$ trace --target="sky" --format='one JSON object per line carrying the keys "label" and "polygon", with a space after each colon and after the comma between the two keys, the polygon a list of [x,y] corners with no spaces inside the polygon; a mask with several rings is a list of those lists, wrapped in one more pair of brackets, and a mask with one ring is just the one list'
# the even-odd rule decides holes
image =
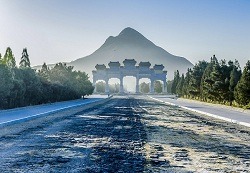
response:
{"label": "sky", "polygon": [[125,27],[132,27],[138,31],[154,43],[172,54],[185,57],[194,64],[200,60],[205,60],[209,61],[211,56],[215,54],[218,59],[232,60],[237,59],[243,67],[250,58],[250,0],[94,0],[0,0],[0,52],[3,56],[7,47],[11,47],[18,63],[19,62],[23,48],[27,47],[32,66],[44,63],[69,62],[88,55],[92,53],[102,45],[109,36],[117,36]]}

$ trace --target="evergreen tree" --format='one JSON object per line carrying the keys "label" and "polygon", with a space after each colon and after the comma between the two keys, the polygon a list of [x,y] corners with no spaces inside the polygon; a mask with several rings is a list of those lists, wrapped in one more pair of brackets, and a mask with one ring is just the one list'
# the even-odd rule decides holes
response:
{"label": "evergreen tree", "polygon": [[183,94],[182,90],[183,92],[184,79],[184,75],[183,73],[177,85],[176,92],[179,96],[182,96]]}
{"label": "evergreen tree", "polygon": [[112,93],[119,93],[119,84],[115,83],[116,84],[109,84],[109,92]]}
{"label": "evergreen tree", "polygon": [[212,56],[209,64],[208,62],[208,64],[202,76],[201,83],[201,93],[202,99],[203,101],[207,101],[207,99],[212,99],[211,92],[212,94],[212,86],[214,83],[215,82],[211,79],[211,75],[213,71],[213,69],[216,63],[217,65],[218,63],[218,61],[214,54],[213,58]]}
{"label": "evergreen tree", "polygon": [[174,75],[174,79],[171,87],[171,92],[172,94],[176,94],[176,88],[180,79],[180,75],[178,70],[177,70]]}
{"label": "evergreen tree", "polygon": [[157,93],[162,93],[162,88],[163,86],[160,81],[156,80],[158,81],[155,81],[154,86],[154,91]]}
{"label": "evergreen tree", "polygon": [[235,88],[235,92],[234,90],[236,102],[240,104],[241,105],[245,106],[245,105],[249,104],[250,100],[250,62],[249,60],[244,68],[242,75],[240,79]]}
{"label": "evergreen tree", "polygon": [[13,85],[13,80],[12,75],[10,70],[6,65],[2,64],[0,64],[0,108],[7,108],[9,107],[8,102],[8,98],[12,96],[11,89],[12,91]]}
{"label": "evergreen tree", "polygon": [[29,67],[30,69],[30,63],[29,56],[27,52],[27,48],[24,48],[22,54],[21,60],[19,64],[21,68],[22,67]]}
{"label": "evergreen tree", "polygon": [[233,66],[233,68],[230,73],[229,89],[229,99],[230,105],[232,105],[232,101],[235,99],[234,96],[234,90],[237,84],[240,79],[241,75],[241,71],[239,65],[237,60]]}
{"label": "evergreen tree", "polygon": [[149,84],[144,82],[143,81],[140,85],[140,92],[145,93],[149,93],[150,89],[149,88]]}
{"label": "evergreen tree", "polygon": [[223,86],[224,82],[223,84],[223,75],[221,71],[222,68],[221,67],[219,63],[215,63],[217,64],[214,64],[212,73],[211,74],[211,79],[213,82],[211,89],[209,93],[211,97],[211,99],[215,101],[219,101],[219,102],[223,100],[223,88],[224,90]]}
{"label": "evergreen tree", "polygon": [[185,76],[184,82],[183,85],[182,92],[184,96],[188,96],[189,94],[190,84],[191,74],[192,70],[188,68],[188,70]]}
{"label": "evergreen tree", "polygon": [[204,72],[208,64],[208,62],[204,61],[199,61],[193,68],[193,69],[191,73],[190,82],[190,87],[189,92],[190,96],[195,97],[196,97],[200,98],[201,96],[201,80]]}
{"label": "evergreen tree", "polygon": [[42,66],[42,67],[38,72],[39,76],[43,78],[41,79],[48,80],[49,78],[49,69],[47,65],[46,64],[45,62]]}
{"label": "evergreen tree", "polygon": [[96,92],[101,93],[105,93],[105,84],[106,86],[105,82],[101,81],[99,82],[97,82],[96,85]]}
{"label": "evergreen tree", "polygon": [[16,67],[16,63],[15,58],[10,47],[9,46],[6,50],[6,52],[2,60],[3,64],[7,65],[9,68],[13,68]]}
{"label": "evergreen tree", "polygon": [[168,93],[172,93],[171,88],[172,90],[172,86],[173,80],[168,80],[167,85],[167,91]]}

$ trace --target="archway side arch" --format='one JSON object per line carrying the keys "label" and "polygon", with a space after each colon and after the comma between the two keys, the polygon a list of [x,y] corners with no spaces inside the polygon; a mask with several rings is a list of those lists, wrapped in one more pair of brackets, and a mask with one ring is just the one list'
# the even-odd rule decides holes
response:
{"label": "archway side arch", "polygon": [[151,82],[150,77],[143,77],[139,78],[139,92],[142,93],[149,93],[150,91]]}
{"label": "archway side arch", "polygon": [[164,84],[163,80],[155,80],[154,83],[154,89],[155,93],[161,94],[159,93],[164,93]]}
{"label": "archway side arch", "polygon": [[120,87],[120,79],[117,77],[111,77],[111,79],[110,77],[108,81],[109,85],[109,89],[110,93],[120,93],[121,88]]}
{"label": "archway side arch", "polygon": [[105,93],[105,91],[106,81],[102,79],[99,79],[95,81],[95,84],[94,93]]}

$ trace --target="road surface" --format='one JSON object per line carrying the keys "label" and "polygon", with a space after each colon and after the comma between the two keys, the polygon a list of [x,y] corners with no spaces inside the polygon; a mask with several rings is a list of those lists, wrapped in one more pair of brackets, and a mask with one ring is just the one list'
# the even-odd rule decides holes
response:
{"label": "road surface", "polygon": [[88,99],[81,99],[70,101],[59,102],[48,104],[32,106],[25,107],[13,109],[5,110],[0,110],[0,126],[6,125],[7,124],[14,123],[18,121],[21,122],[25,120],[29,119],[33,117],[44,115],[61,110],[68,109],[66,108],[74,107],[82,105],[86,105],[92,103],[97,102],[103,99],[107,98],[107,95],[92,95],[94,96],[89,96]]}
{"label": "road surface", "polygon": [[191,110],[196,110],[200,112],[211,114],[217,116],[219,116],[219,118],[224,119],[228,121],[241,124],[250,127],[250,110],[245,110],[228,106],[207,103],[191,100],[186,99],[182,99],[178,98],[178,99],[172,97],[159,95],[152,95],[148,97],[150,97],[164,102],[170,103],[187,108]]}
{"label": "road surface", "polygon": [[106,172],[129,172],[133,173],[138,172],[179,172],[183,173],[198,172],[209,172],[213,173],[222,172],[250,172],[250,132],[249,128],[214,119],[186,111],[175,106],[167,105],[142,96],[114,97],[105,104],[86,109],[82,106],[72,108],[28,121],[0,128],[0,172],[85,172],[89,173]]}

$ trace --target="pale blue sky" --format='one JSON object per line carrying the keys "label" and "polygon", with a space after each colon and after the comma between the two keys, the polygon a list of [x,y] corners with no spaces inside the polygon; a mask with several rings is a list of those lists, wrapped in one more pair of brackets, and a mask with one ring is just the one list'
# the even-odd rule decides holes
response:
{"label": "pale blue sky", "polygon": [[12,48],[18,62],[23,48],[27,46],[32,65],[42,64],[43,62],[52,63],[63,61],[71,61],[90,54],[101,46],[109,35],[117,36],[122,29],[128,26],[134,28],[157,45],[163,48],[172,54],[185,57],[193,63],[203,59],[208,60],[215,53],[219,59],[238,59],[243,66],[250,57],[250,1],[248,0],[149,0],[72,0],[66,1],[62,0],[0,0],[0,51],[3,55],[7,46]]}

